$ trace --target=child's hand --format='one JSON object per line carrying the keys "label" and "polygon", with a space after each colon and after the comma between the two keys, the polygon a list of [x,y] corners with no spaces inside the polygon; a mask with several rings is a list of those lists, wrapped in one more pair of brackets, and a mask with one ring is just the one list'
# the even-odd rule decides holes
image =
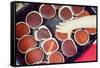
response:
{"label": "child's hand", "polygon": [[57,27],[56,31],[59,32],[64,33],[68,33],[69,38],[72,31],[73,30],[80,28],[96,28],[96,15],[89,15],[91,16],[87,16],[76,19],[70,21],[66,21],[61,23],[58,24],[60,25],[56,25],[56,29]]}

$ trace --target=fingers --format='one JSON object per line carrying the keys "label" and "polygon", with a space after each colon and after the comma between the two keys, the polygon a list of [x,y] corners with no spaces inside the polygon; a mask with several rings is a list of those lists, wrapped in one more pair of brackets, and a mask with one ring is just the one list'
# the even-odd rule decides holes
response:
{"label": "fingers", "polygon": [[66,33],[66,28],[62,25],[56,25],[56,31],[59,32]]}

